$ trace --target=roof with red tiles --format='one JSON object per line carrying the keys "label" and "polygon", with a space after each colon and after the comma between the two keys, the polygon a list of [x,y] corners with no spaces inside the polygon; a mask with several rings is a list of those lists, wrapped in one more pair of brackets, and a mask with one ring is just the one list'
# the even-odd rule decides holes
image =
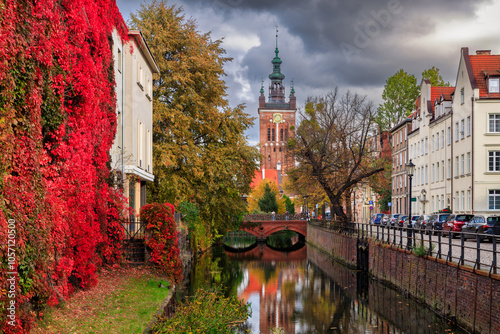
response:
{"label": "roof with red tiles", "polygon": [[253,179],[250,185],[250,186],[253,190],[263,179],[267,179],[273,182],[277,185],[279,186],[278,175],[278,170],[276,169],[261,169],[257,171],[256,171]]}
{"label": "roof with red tiles", "polygon": [[[488,77],[494,76],[495,77],[500,77],[500,55],[492,55],[487,51],[479,52],[483,54],[468,55],[468,49],[463,47],[463,51],[466,62],[469,60],[475,81],[475,83],[479,89],[480,93],[480,98],[500,98],[500,93],[488,93],[487,81]],[[471,84],[474,89],[475,87],[473,80],[471,80]]]}

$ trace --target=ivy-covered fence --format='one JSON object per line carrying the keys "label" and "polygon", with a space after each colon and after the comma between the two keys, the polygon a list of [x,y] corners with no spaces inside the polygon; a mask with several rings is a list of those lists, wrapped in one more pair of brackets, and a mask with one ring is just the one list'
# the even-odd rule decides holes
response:
{"label": "ivy-covered fence", "polygon": [[[120,194],[115,192],[110,182],[109,153],[116,130],[113,60],[110,45],[111,33],[115,27],[122,37],[127,38],[126,27],[114,0],[42,0],[38,1],[4,0],[0,2],[0,226],[1,288],[10,293],[2,293],[0,299],[0,332],[13,333],[28,332],[39,312],[47,304],[55,304],[64,299],[76,288],[86,288],[96,283],[96,269],[104,263],[112,264],[120,259],[122,232],[120,218],[123,202]],[[16,247],[7,247],[14,242]]]}

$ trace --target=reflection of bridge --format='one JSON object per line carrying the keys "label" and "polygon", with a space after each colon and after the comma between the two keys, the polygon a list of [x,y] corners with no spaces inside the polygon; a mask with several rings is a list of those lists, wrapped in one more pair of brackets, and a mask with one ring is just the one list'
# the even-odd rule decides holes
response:
{"label": "reflection of bridge", "polygon": [[301,215],[278,215],[264,214],[260,215],[254,214],[256,215],[248,215],[244,216],[244,221],[240,226],[239,230],[247,232],[255,236],[259,240],[265,240],[270,235],[276,232],[286,230],[294,231],[301,235],[304,239],[307,235],[307,221],[302,219]]}
{"label": "reflection of bridge", "polygon": [[283,250],[277,250],[263,243],[256,243],[252,246],[241,249],[233,248],[225,245],[226,252],[230,258],[236,258],[242,260],[258,260],[262,262],[276,262],[285,261],[289,262],[298,261],[303,261],[307,259],[307,248],[305,247],[305,243],[299,241],[293,247]]}

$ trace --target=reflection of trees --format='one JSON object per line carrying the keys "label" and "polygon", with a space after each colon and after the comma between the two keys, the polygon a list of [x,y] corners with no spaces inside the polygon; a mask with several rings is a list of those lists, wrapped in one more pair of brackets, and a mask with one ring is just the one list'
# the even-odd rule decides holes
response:
{"label": "reflection of trees", "polygon": [[268,236],[265,243],[275,248],[289,248],[293,246],[293,242],[292,238],[299,235],[296,232],[292,231],[281,231]]}
{"label": "reflection of trees", "polygon": [[239,262],[231,262],[222,247],[214,247],[196,259],[191,272],[190,279],[191,280],[188,293],[191,294],[201,288],[207,288],[214,285],[220,286],[226,296],[232,295],[236,295],[236,290],[238,286],[243,280],[243,275]]}
{"label": "reflection of trees", "polygon": [[302,311],[296,311],[296,316],[303,327],[308,329],[308,333],[312,332],[325,333],[335,332],[332,328],[338,328],[342,321],[342,327],[348,332],[350,317],[350,312],[349,312],[351,301],[332,280],[314,266],[310,266],[307,271],[307,279],[300,293],[302,298]]}

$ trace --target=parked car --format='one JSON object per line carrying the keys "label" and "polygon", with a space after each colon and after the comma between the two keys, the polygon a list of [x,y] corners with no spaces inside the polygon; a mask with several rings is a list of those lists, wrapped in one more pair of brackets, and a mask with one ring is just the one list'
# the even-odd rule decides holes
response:
{"label": "parked car", "polygon": [[395,226],[398,220],[398,218],[402,215],[400,214],[391,214],[390,217],[389,222],[391,226]]}
{"label": "parked car", "polygon": [[418,215],[413,215],[410,222],[408,215],[405,219],[403,223],[403,227],[406,228],[414,228],[416,222],[420,216]]}
{"label": "parked car", "polygon": [[420,215],[416,222],[415,221],[414,227],[417,231],[420,230],[424,230],[426,227],[427,222],[431,216],[432,215],[423,214],[425,215]]}
{"label": "parked car", "polygon": [[403,222],[403,228],[412,228],[414,227],[417,220],[419,216],[411,216],[411,221],[410,219],[407,215]]}
{"label": "parked car", "polygon": [[384,215],[385,214],[379,213],[372,215],[369,221],[369,224],[381,224],[381,221]]}
{"label": "parked car", "polygon": [[460,232],[465,223],[469,222],[474,216],[475,215],[469,214],[451,214],[447,219],[442,225],[443,234],[446,235],[452,234],[453,237],[455,233]]}
{"label": "parked car", "polygon": [[426,227],[427,231],[427,232],[431,233],[436,234],[437,232],[442,230],[442,226],[443,224],[451,214],[449,213],[440,213],[436,214],[433,214],[430,218]]}
{"label": "parked car", "polygon": [[[472,219],[462,227],[462,231],[464,235],[464,239],[476,238],[477,233],[481,234],[486,234],[491,235],[490,239],[495,236],[500,236],[500,216],[492,216],[488,217],[483,215],[475,215]],[[480,241],[484,240],[489,237],[481,236]]]}
{"label": "parked car", "polygon": [[397,220],[397,222],[396,226],[402,227],[404,226],[404,222],[408,216],[406,215],[400,215]]}
{"label": "parked car", "polygon": [[384,225],[388,225],[389,222],[391,217],[391,214],[384,214],[383,218],[382,216],[381,224]]}

